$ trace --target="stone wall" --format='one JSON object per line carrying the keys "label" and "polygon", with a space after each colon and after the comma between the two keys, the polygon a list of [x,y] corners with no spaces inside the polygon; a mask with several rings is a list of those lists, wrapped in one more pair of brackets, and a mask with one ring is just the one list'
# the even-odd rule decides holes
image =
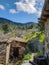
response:
{"label": "stone wall", "polygon": [[6,44],[2,43],[4,44],[0,44],[0,64],[1,64],[5,65],[6,61]]}
{"label": "stone wall", "polygon": [[45,55],[49,53],[49,19],[47,19],[47,22],[45,24],[45,34],[46,38],[45,45]]}

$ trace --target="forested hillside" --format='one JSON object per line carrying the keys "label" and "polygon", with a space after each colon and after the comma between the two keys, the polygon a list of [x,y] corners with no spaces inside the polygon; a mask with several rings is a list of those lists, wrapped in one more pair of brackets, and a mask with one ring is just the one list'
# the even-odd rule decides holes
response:
{"label": "forested hillside", "polygon": [[4,31],[11,31],[9,32],[14,31],[21,29],[19,30],[24,30],[33,29],[34,27],[34,29],[38,28],[38,24],[36,23],[31,22],[27,23],[22,24],[24,23],[17,23],[4,18],[0,18],[0,31],[6,30]]}

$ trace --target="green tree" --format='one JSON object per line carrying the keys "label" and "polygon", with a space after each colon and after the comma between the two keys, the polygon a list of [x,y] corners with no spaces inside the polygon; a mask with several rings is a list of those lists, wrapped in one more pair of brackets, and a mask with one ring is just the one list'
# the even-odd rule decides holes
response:
{"label": "green tree", "polygon": [[4,33],[8,33],[9,31],[9,29],[8,24],[4,24],[3,23],[2,28],[4,32]]}
{"label": "green tree", "polygon": [[[35,47],[31,47],[35,45],[36,46],[36,42],[38,41],[40,47],[41,46],[40,50],[42,50],[40,52],[43,50],[41,49],[43,44],[45,40],[45,36],[44,31],[40,31],[38,32],[27,32],[31,35],[22,35],[23,38],[28,42],[28,46],[31,51],[33,50],[37,50],[35,49],[37,48]],[[29,43],[30,43],[30,44],[29,45]],[[31,49],[32,49],[32,50],[31,50]]]}

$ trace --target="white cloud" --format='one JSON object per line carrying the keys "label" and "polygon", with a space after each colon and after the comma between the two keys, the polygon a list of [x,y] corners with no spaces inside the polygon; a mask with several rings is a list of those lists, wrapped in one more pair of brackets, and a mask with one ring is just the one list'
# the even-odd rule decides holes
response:
{"label": "white cloud", "polygon": [[37,5],[39,3],[40,6],[37,11],[37,16],[40,17],[42,12],[42,8],[44,3],[44,0],[38,0],[40,1],[37,0]]}
{"label": "white cloud", "polygon": [[36,6],[36,0],[22,0],[19,2],[15,2],[16,6],[18,11],[23,11],[29,13],[35,13],[36,11],[35,4]]}
{"label": "white cloud", "polygon": [[[16,5],[16,9],[17,11],[21,11],[26,12],[30,14],[34,14],[34,13],[38,15],[39,17],[41,14],[42,6],[44,2],[44,0],[21,0],[18,2],[13,3]],[[40,4],[40,6],[38,5],[36,4]]]}
{"label": "white cloud", "polygon": [[17,10],[13,9],[8,10],[11,12],[9,13],[15,14],[17,12],[15,11]]}
{"label": "white cloud", "polygon": [[5,7],[4,6],[0,4],[0,8],[1,10],[5,10]]}
{"label": "white cloud", "polygon": [[41,11],[37,11],[38,18],[39,17],[41,16]]}

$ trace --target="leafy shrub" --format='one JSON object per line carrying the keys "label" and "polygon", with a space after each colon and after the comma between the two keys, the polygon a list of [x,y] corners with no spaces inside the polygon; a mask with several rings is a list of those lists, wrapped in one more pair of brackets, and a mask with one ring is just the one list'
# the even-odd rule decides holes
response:
{"label": "leafy shrub", "polygon": [[36,54],[38,56],[43,56],[43,52],[38,51]]}
{"label": "leafy shrub", "polygon": [[30,54],[28,54],[24,56],[23,60],[29,60],[30,59],[32,55]]}

